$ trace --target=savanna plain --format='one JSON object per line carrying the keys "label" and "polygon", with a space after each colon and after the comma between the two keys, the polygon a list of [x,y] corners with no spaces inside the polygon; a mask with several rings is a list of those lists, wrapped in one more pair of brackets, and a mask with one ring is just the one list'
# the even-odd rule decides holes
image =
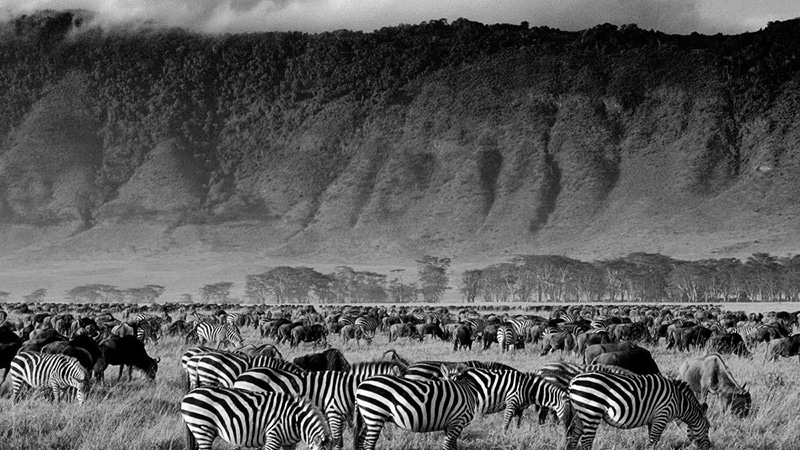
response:
{"label": "savanna plain", "polygon": [[[164,337],[157,344],[147,343],[147,351],[153,358],[160,357],[159,372],[154,382],[149,382],[141,372],[134,371],[133,380],[127,380],[127,369],[121,381],[117,381],[118,366],[107,368],[105,384],[94,385],[84,406],[71,402],[53,403],[39,393],[30,393],[17,404],[13,404],[10,395],[10,378],[0,388],[0,449],[160,449],[185,449],[184,437],[185,429],[179,411],[180,402],[184,394],[184,375],[179,362],[180,355],[189,347],[182,337]],[[764,358],[764,345],[753,357],[724,356],[738,383],[746,383],[754,399],[750,417],[740,419],[722,411],[720,402],[710,395],[708,417],[711,424],[710,436],[715,449],[800,449],[800,424],[797,413],[800,403],[800,374],[795,358],[768,362]],[[502,362],[523,371],[533,372],[544,364],[562,359],[580,363],[579,356],[555,352],[542,358],[538,345],[528,344],[527,348],[502,353],[496,343],[485,352],[477,340],[470,351],[453,352],[452,343],[428,339],[421,343],[401,338],[392,343],[380,332],[369,346],[351,341],[343,345],[338,336],[330,336],[329,344],[342,350],[350,362],[372,360],[391,347],[410,361],[435,360],[455,361],[472,359]],[[529,408],[519,429],[512,425],[508,432],[502,432],[502,414],[476,417],[465,429],[459,442],[460,449],[549,449],[564,448],[563,426],[550,422],[539,426],[533,411]],[[443,433],[411,433],[389,424],[381,434],[378,449],[439,449],[443,441]],[[644,449],[647,442],[646,428],[619,430],[603,424],[595,441],[595,449]],[[664,373],[675,377],[679,366],[686,358],[705,353],[701,349],[691,353],[665,349],[663,341],[657,346],[646,345]],[[668,426],[658,447],[671,449],[692,448],[687,438],[685,424],[673,423]],[[287,343],[278,347],[286,359],[322,350],[306,344],[291,349]],[[241,331],[247,345],[272,341],[261,337],[258,331],[249,327]],[[767,311],[778,304],[749,305],[748,309]],[[344,448],[352,448],[352,432],[345,429]],[[233,447],[218,438],[214,449],[227,449]],[[742,309],[735,304],[730,309]]]}

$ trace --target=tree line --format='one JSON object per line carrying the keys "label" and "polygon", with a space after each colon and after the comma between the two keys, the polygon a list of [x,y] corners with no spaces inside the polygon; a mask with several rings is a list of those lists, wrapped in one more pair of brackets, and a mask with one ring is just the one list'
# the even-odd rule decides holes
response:
{"label": "tree line", "polygon": [[460,282],[460,290],[465,301],[474,302],[479,297],[488,302],[656,302],[663,301],[686,302],[725,302],[748,301],[758,302],[797,301],[800,294],[800,255],[779,257],[764,253],[755,253],[743,261],[735,258],[709,259],[690,261],[681,260],[655,253],[633,253],[624,257],[588,262],[557,255],[520,255],[506,262],[463,272]]}
{"label": "tree line", "polygon": [[[686,261],[655,253],[638,252],[623,257],[589,262],[558,255],[519,255],[507,261],[482,268],[465,270],[455,281],[462,301],[585,303],[612,302],[768,302],[800,300],[800,255],[779,257],[765,253],[755,253],[744,260],[729,258]],[[418,260],[416,274],[404,276],[406,269],[392,269],[389,274],[356,270],[348,266],[340,266],[330,273],[323,273],[309,267],[278,266],[261,273],[245,275],[245,299],[230,298],[234,282],[220,281],[201,286],[196,297],[186,292],[180,296],[180,302],[245,303],[375,303],[442,302],[451,280],[451,258],[426,255]],[[80,285],[65,292],[65,299],[76,303],[121,302],[149,303],[157,301],[167,289],[156,284],[127,290],[104,284]],[[40,302],[46,299],[47,289],[39,288],[21,298],[26,302]],[[0,303],[12,300],[10,292],[0,291]]]}

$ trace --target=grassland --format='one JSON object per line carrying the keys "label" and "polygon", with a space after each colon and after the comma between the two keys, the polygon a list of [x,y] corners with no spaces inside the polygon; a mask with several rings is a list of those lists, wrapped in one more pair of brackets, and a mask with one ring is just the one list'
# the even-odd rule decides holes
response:
{"label": "grassland", "polygon": [[[10,400],[10,379],[0,387],[0,450],[42,449],[74,450],[125,449],[184,449],[184,429],[179,412],[179,403],[183,394],[179,357],[187,347],[177,338],[165,338],[156,346],[148,344],[148,353],[162,359],[155,383],[147,382],[141,373],[134,372],[134,380],[116,382],[117,367],[109,367],[106,374],[107,385],[94,387],[84,406],[71,403],[52,404],[40,394],[29,395],[15,406]],[[721,406],[714,398],[710,402],[711,439],[716,449],[800,449],[800,428],[797,416],[800,408],[800,373],[795,358],[766,364],[760,351],[755,358],[726,357],[727,363],[740,383],[746,382],[753,396],[753,410],[750,417],[741,420],[721,413]],[[451,344],[427,340],[421,344],[400,339],[390,345],[385,336],[379,335],[371,346],[349,345],[341,348],[338,336],[331,337],[331,344],[342,349],[351,362],[369,360],[391,347],[410,360],[442,360],[475,359],[503,362],[525,371],[532,371],[544,364],[559,359],[557,354],[540,357],[537,345],[503,355],[495,345],[490,350],[453,353]],[[536,423],[534,414],[529,410],[520,429],[512,427],[508,433],[501,432],[501,414],[476,418],[465,430],[459,443],[460,449],[554,449],[563,447],[564,440],[562,428],[552,423],[541,426]],[[443,433],[416,434],[389,425],[383,432],[377,448],[394,450],[409,449],[438,449],[442,443]],[[637,449],[646,447],[646,429],[619,430],[603,425],[595,442],[595,449]],[[673,375],[688,354],[664,350],[663,346],[651,349],[663,372]],[[665,432],[660,448],[678,449],[688,447],[685,426],[671,424]],[[287,360],[315,350],[302,346],[297,349],[279,347]],[[246,343],[262,342],[255,330],[244,330]],[[214,449],[231,449],[227,443],[217,439]],[[352,446],[351,434],[345,431],[345,449]],[[566,356],[567,360],[578,360],[572,356]]]}

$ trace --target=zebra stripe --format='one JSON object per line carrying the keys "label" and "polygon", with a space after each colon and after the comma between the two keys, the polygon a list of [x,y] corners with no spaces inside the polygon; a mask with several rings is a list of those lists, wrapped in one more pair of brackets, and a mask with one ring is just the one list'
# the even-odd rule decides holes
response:
{"label": "zebra stripe", "polygon": [[374,450],[381,431],[386,421],[390,420],[401,428],[416,432],[445,431],[446,436],[443,448],[447,450],[456,449],[456,442],[464,427],[473,419],[476,409],[484,400],[481,396],[482,389],[479,385],[482,381],[475,369],[467,369],[458,377],[458,381],[416,381],[390,376],[377,376],[362,382],[356,392],[356,407],[354,425],[354,440],[356,449]]}
{"label": "zebra stripe", "polygon": [[377,319],[371,316],[360,316],[354,321],[354,326],[361,328],[362,332],[370,339],[374,337],[377,329],[380,323]]}
{"label": "zebra stripe", "polygon": [[217,436],[238,447],[255,447],[271,450],[277,450],[285,446],[293,446],[303,440],[310,449],[319,450],[326,448],[330,440],[330,432],[320,412],[307,401],[276,393],[256,393],[211,387],[197,388],[186,395],[181,402],[181,413],[188,430],[187,437],[187,448],[194,448],[193,439],[200,450],[211,450],[213,442]]}
{"label": "zebra stripe", "polygon": [[649,442],[653,447],[657,445],[665,428],[670,421],[679,419],[688,425],[690,440],[695,441],[699,450],[708,450],[711,445],[708,437],[709,423],[705,416],[707,405],[701,405],[687,384],[680,380],[674,380],[658,375],[626,375],[604,372],[578,374],[569,384],[569,396],[576,416],[580,419],[574,422],[568,433],[567,450],[575,449],[577,445],[582,450],[590,450],[598,428],[603,420],[614,427],[628,429],[640,427],[647,425],[649,429]]}
{"label": "zebra stripe", "polygon": [[213,324],[206,322],[202,322],[196,325],[195,331],[199,340],[201,345],[207,343],[217,343],[217,348],[219,348],[224,344],[240,347],[244,344],[238,328],[227,325]]}
{"label": "zebra stripe", "polygon": [[89,388],[89,375],[76,358],[71,357],[60,354],[46,354],[35,352],[21,352],[12,359],[9,370],[12,380],[12,394],[13,402],[17,403],[21,398],[23,385],[27,385],[36,388],[45,388],[50,387],[57,403],[69,388],[75,388],[77,392],[77,400],[79,404],[83,404]]}

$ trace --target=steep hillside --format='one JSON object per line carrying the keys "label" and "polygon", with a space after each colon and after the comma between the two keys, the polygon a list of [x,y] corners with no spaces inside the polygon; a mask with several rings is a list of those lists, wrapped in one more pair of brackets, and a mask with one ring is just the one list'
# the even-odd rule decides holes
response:
{"label": "steep hillside", "polygon": [[579,33],[512,25],[487,26],[461,19],[384,29],[368,34],[343,31],[316,35],[296,33],[202,36],[175,30],[130,33],[86,29],[74,13],[52,13],[17,19],[3,30],[0,100],[0,233],[4,249],[44,255],[65,251],[167,251],[174,249],[258,252],[286,257],[357,258],[411,257],[424,253],[443,253],[474,261],[516,253],[556,253],[597,258],[637,251],[659,252],[683,258],[748,254],[756,251],[799,252],[800,128],[800,21],[775,23],[760,32],[734,36],[672,36],[628,26],[603,25]]}

